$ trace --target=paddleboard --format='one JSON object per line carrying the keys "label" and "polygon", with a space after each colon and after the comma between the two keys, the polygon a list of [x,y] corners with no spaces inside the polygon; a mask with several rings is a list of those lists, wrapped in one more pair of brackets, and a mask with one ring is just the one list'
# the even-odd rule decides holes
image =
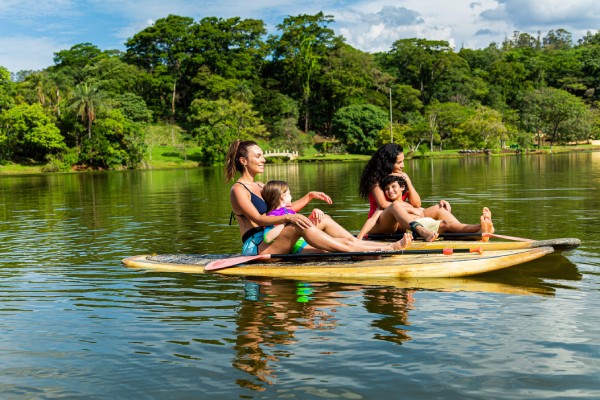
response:
{"label": "paddleboard", "polygon": [[[328,258],[316,255],[314,259],[303,258],[296,260],[250,263],[210,272],[226,275],[274,277],[296,279],[325,279],[348,278],[372,279],[391,278],[441,278],[470,276],[498,270],[531,261],[553,252],[551,245],[533,248],[500,250],[487,250],[482,253],[455,253],[451,255],[433,254],[416,254],[381,256],[376,259],[350,260],[348,257]],[[126,267],[168,272],[197,273],[204,273],[204,266],[214,260],[233,256],[231,255],[199,255],[185,254],[183,255],[142,255],[125,258],[122,262]]]}

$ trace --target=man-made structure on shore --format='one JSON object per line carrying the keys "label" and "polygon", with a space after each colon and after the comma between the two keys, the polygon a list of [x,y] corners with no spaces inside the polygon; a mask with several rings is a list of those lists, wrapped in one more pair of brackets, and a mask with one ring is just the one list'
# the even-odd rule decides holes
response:
{"label": "man-made structure on shore", "polygon": [[286,157],[292,160],[296,159],[299,156],[298,151],[282,150],[268,150],[264,152],[264,156],[265,158],[272,157]]}

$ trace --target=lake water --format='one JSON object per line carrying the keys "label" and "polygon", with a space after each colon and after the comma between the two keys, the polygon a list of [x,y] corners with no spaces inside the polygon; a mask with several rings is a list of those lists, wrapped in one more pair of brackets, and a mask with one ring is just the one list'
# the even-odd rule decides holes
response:
{"label": "lake water", "polygon": [[[237,227],[229,225],[228,187],[221,168],[0,177],[0,399],[84,398],[89,399],[193,399],[211,398],[276,399],[449,399],[531,399],[600,398],[600,226],[600,153],[566,154],[408,161],[406,168],[426,204],[445,197],[460,220],[476,222],[483,206],[492,208],[497,233],[538,239],[580,237],[581,248],[477,278],[373,282],[368,285],[267,279],[263,280],[129,270],[119,260],[131,255],[151,253],[238,253],[241,247]],[[350,230],[358,230],[366,218],[367,204],[357,196],[357,185],[364,163],[313,163],[297,165],[269,165],[261,179],[288,179],[296,198],[309,190],[325,191],[335,200],[332,206],[313,202]]]}

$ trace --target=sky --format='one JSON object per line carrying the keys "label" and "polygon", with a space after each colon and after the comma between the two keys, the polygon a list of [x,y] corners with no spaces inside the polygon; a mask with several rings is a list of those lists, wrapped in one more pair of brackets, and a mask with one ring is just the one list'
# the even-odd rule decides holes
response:
{"label": "sky", "polygon": [[600,27],[600,2],[593,0],[311,0],[48,0],[0,0],[0,65],[14,73],[23,70],[39,70],[53,65],[54,53],[80,43],[90,42],[103,50],[116,49],[125,51],[125,41],[158,19],[174,14],[193,18],[197,21],[205,17],[259,19],[265,22],[269,33],[276,33],[276,26],[287,16],[305,14],[313,15],[321,11],[334,17],[335,21],[331,26],[337,34],[345,37],[347,43],[358,49],[368,52],[388,51],[396,40],[415,37],[433,40],[447,40],[457,51],[462,47],[475,49],[487,47],[492,42],[501,43],[515,31],[544,36],[549,30],[566,29],[576,42],[588,32],[596,33]]}

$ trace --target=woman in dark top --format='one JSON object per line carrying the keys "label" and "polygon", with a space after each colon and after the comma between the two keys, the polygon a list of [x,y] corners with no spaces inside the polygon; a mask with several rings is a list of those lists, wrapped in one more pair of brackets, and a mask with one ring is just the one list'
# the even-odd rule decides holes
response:
{"label": "woman in dark top", "polygon": [[[233,212],[238,222],[243,243],[242,253],[245,255],[289,253],[299,238],[303,237],[312,248],[305,249],[305,251],[318,251],[349,252],[399,250],[406,248],[410,242],[408,234],[399,241],[392,243],[386,243],[358,240],[326,214],[319,222],[298,213],[279,216],[266,216],[267,208],[261,194],[263,183],[255,180],[255,176],[264,171],[265,160],[262,150],[256,142],[236,140],[230,147],[226,159],[226,181],[232,181],[238,172],[239,177],[232,187],[230,193],[230,200]],[[294,202],[295,209],[303,209],[313,198],[332,204],[331,198],[323,192],[310,192]],[[263,243],[263,227],[277,224],[287,224],[276,240],[269,244]]]}

